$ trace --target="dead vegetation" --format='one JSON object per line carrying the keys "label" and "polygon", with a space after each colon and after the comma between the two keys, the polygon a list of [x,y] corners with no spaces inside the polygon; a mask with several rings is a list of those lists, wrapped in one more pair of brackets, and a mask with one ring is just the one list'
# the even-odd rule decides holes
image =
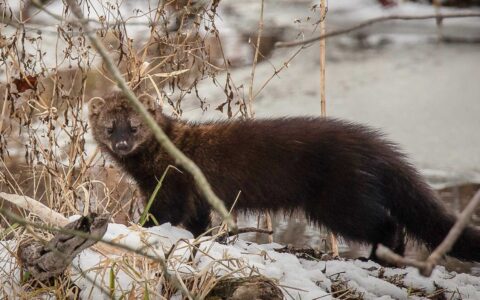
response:
{"label": "dead vegetation", "polygon": [[[1,29],[0,60],[2,64],[0,91],[2,96],[0,100],[0,191],[34,198],[64,216],[85,215],[91,212],[110,213],[114,222],[126,224],[137,222],[143,206],[132,182],[103,158],[89,137],[85,105],[90,98],[102,94],[115,85],[112,75],[89,42],[83,29],[75,20],[67,5],[51,14],[38,7],[44,5],[62,5],[61,1],[42,2],[36,1],[20,1],[18,6],[4,2],[1,6]],[[94,1],[81,3],[86,14],[95,21],[95,32],[132,88],[144,90],[154,95],[178,117],[182,114],[183,101],[191,94],[201,109],[207,109],[209,103],[196,91],[196,85],[204,79],[215,79],[216,73],[228,71],[232,64],[226,58],[215,22],[217,4],[206,1],[159,1],[155,3],[144,3],[141,8],[129,7],[123,8],[119,2]],[[139,254],[134,253],[118,258],[106,258],[97,265],[99,277],[109,277],[109,286],[103,286],[96,277],[90,280],[109,296],[135,298],[170,298],[181,290],[186,291],[184,295],[196,294],[203,298],[217,283],[215,273],[207,272],[197,275],[186,275],[179,279],[165,272],[169,265],[175,266],[168,256],[166,264],[153,262]],[[49,282],[32,282],[25,278],[12,277],[3,286],[23,298],[45,295],[76,298],[82,288],[75,284],[74,275],[83,276],[73,269]],[[2,214],[0,234],[13,253],[18,246],[15,241],[29,239],[47,241],[52,236],[41,229],[12,221]],[[225,95],[229,116],[245,112],[245,101],[237,99],[234,83],[230,79],[225,83],[216,83],[225,86]],[[1,199],[0,204],[3,211],[13,211],[32,224],[40,220],[33,214]],[[116,287],[117,273],[123,273],[136,280],[137,284],[129,291],[117,292]],[[230,263],[219,262],[222,266],[231,265],[229,273],[236,274],[239,261]],[[10,270],[2,269],[2,276],[9,274]],[[182,247],[196,248],[196,243]],[[22,253],[25,262],[30,260]],[[143,31],[135,30],[140,25]]]}
{"label": "dead vegetation", "polygon": [[[0,91],[0,191],[34,198],[64,216],[85,215],[90,212],[110,213],[114,222],[127,224],[136,223],[144,206],[132,182],[102,157],[89,137],[85,111],[86,103],[91,97],[99,95],[115,85],[111,75],[86,38],[82,28],[73,22],[71,12],[65,7],[57,11],[59,19],[46,15],[34,6],[35,1],[21,0],[18,7],[11,7],[9,2],[0,4],[0,61],[2,65]],[[163,105],[170,107],[173,115],[180,117],[186,100],[203,109],[217,109],[232,117],[252,117],[248,101],[253,101],[269,80],[248,96],[228,75],[224,83],[217,81],[217,74],[241,65],[241,61],[227,58],[216,21],[218,1],[154,1],[145,6],[147,11],[130,7],[134,14],[127,15],[119,2],[106,2],[98,0],[82,2],[84,12],[96,22],[95,30],[131,87],[140,88],[154,94]],[[125,255],[114,257],[104,256],[93,268],[97,273],[95,278],[85,277],[110,297],[134,299],[168,299],[183,292],[183,297],[205,298],[223,282],[216,270],[220,268],[228,275],[247,277],[260,274],[243,261],[229,257],[212,261],[207,271],[200,274],[174,268],[180,264],[194,267],[193,255],[186,257],[175,255],[175,251],[185,249],[190,253],[201,252],[208,257],[208,252],[199,247],[200,241],[180,241],[164,251],[165,261],[154,261],[138,252],[128,250]],[[0,276],[10,276],[3,288],[11,290],[20,298],[34,298],[40,295],[76,299],[82,289],[75,280],[85,275],[74,266],[63,275],[46,284],[42,282],[31,283],[23,274],[18,277],[11,276],[13,269],[0,269]],[[40,221],[33,213],[0,200],[1,208],[19,214],[31,224],[24,227],[1,214],[0,240],[5,240],[13,255],[18,247],[16,242],[26,238],[48,241],[53,235],[33,225]],[[256,56],[255,63],[265,60],[282,34],[282,28],[262,34],[242,34],[243,41],[250,43],[252,60]],[[210,107],[208,101],[197,91],[197,84],[204,80],[210,80],[224,91],[224,101],[220,106]],[[340,299],[362,299],[362,295],[348,286],[348,282],[340,276],[330,278],[333,282],[331,294]],[[284,249],[304,259],[321,259],[321,253],[312,249]],[[117,290],[122,276],[130,277],[135,283],[130,290]],[[442,299],[443,292],[440,288],[437,295],[430,295],[412,290],[412,295]],[[395,285],[405,287],[400,278],[384,278]],[[145,241],[140,248],[144,250],[153,246]],[[275,70],[272,78],[288,65]],[[290,57],[289,62],[299,53],[301,48]],[[274,284],[272,290],[278,295],[278,288]],[[142,31],[131,29],[141,25]]]}

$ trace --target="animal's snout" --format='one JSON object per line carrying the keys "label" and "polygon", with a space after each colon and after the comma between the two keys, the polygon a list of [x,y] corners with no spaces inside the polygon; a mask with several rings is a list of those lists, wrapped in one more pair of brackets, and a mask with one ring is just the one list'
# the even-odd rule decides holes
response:
{"label": "animal's snout", "polygon": [[123,140],[124,141],[117,142],[116,144],[116,148],[119,150],[127,150],[128,148],[128,144],[127,142]]}
{"label": "animal's snout", "polygon": [[118,154],[123,154],[129,152],[131,149],[130,145],[128,144],[126,140],[121,140],[115,144],[115,152],[120,153]]}

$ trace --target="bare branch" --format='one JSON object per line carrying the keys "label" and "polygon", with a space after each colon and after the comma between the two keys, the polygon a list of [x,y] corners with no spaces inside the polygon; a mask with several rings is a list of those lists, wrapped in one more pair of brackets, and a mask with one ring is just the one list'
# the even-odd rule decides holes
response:
{"label": "bare branch", "polygon": [[0,191],[0,197],[21,208],[29,211],[38,216],[42,220],[47,223],[57,226],[64,226],[68,223],[68,219],[61,214],[51,209],[38,201],[24,195],[8,194]]}
{"label": "bare branch", "polygon": [[437,14],[420,15],[416,16],[408,15],[396,15],[384,16],[368,20],[348,28],[333,31],[314,37],[300,41],[278,42],[275,46],[278,48],[291,47],[308,44],[322,40],[331,37],[349,33],[377,23],[383,22],[391,20],[414,20],[437,19],[460,18],[476,17],[480,17],[480,13],[469,12],[467,13]]}
{"label": "bare branch", "polygon": [[439,263],[440,259],[450,251],[466,226],[467,226],[476,208],[480,203],[480,190],[478,190],[467,206],[462,212],[454,225],[450,230],[448,234],[443,241],[430,255],[425,261],[419,261],[403,257],[395,253],[383,245],[379,245],[376,254],[379,258],[398,266],[413,266],[419,269],[420,273],[425,276],[430,276],[435,266]]}
{"label": "bare branch", "polygon": [[470,201],[466,208],[462,212],[459,217],[457,221],[454,225],[450,230],[448,234],[444,240],[431,254],[427,260],[437,262],[440,258],[451,250],[456,241],[470,221],[471,217],[474,213],[476,208],[480,203],[480,189]]}
{"label": "bare branch", "polygon": [[232,235],[236,235],[246,233],[255,233],[270,234],[268,235],[273,234],[273,230],[259,228],[253,227],[245,227],[241,228],[237,228],[239,229],[235,232],[230,232],[227,234]]}
{"label": "bare branch", "polygon": [[[423,275],[426,268],[426,261],[419,261],[415,259],[404,257],[394,252],[388,248],[383,245],[379,245],[376,251],[376,255],[383,260],[396,266],[412,266],[417,268]],[[424,276],[429,276],[428,274]]]}
{"label": "bare branch", "polygon": [[[325,73],[326,55],[326,42],[323,38],[320,42],[320,92],[321,112],[321,116],[326,118],[326,102],[325,83],[325,79],[326,71]],[[320,26],[320,34],[325,36],[325,27],[327,9],[326,8],[326,0],[321,0],[320,19],[321,17]]]}
{"label": "bare branch", "polygon": [[254,113],[252,105],[254,100],[253,91],[254,80],[256,68],[260,51],[260,45],[263,31],[264,23],[264,0],[261,1],[260,17],[256,43],[255,49],[254,60],[253,59],[251,74],[249,90],[249,97],[248,102],[250,113],[250,117],[252,118],[254,117]]}
{"label": "bare branch", "polygon": [[[68,219],[61,214],[55,211],[36,200],[24,195],[8,194],[0,191],[0,197],[7,201],[23,209],[27,210],[40,218],[44,222],[53,226],[63,227],[69,223]],[[119,250],[105,245],[100,244],[95,246],[92,248],[102,254],[108,253],[121,255],[122,253],[118,251]]]}
{"label": "bare branch", "polygon": [[[80,237],[75,234],[69,234],[58,232],[51,240],[46,243],[30,238],[22,241],[19,246],[17,251],[18,259],[21,265],[32,274],[34,278],[40,281],[47,281],[64,273],[73,260],[79,253],[97,243],[96,240]],[[91,212],[88,216],[84,216],[77,220],[66,225],[65,228],[79,231],[98,238],[102,238],[107,230],[108,220],[108,215],[98,215]]]}

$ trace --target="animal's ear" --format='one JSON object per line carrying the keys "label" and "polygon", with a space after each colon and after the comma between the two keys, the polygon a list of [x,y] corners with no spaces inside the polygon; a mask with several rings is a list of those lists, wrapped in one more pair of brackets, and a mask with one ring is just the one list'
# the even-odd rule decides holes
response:
{"label": "animal's ear", "polygon": [[138,98],[142,104],[146,107],[148,111],[153,112],[158,108],[155,98],[148,94],[145,93],[138,96]]}
{"label": "animal's ear", "polygon": [[91,115],[98,115],[104,106],[105,105],[105,101],[103,98],[99,97],[94,97],[90,99],[88,103],[89,111]]}

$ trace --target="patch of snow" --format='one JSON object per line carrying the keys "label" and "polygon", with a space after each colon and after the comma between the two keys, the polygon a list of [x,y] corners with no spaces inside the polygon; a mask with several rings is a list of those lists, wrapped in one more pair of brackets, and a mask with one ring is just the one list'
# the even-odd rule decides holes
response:
{"label": "patch of snow", "polygon": [[[331,299],[330,294],[333,282],[340,280],[346,282],[348,287],[362,294],[367,299],[404,299],[409,297],[409,292],[406,288],[392,284],[384,279],[394,276],[404,276],[403,281],[404,286],[434,292],[437,285],[448,290],[447,297],[454,299],[480,299],[480,278],[471,275],[445,271],[445,267],[437,267],[430,278],[422,277],[416,269],[409,267],[404,269],[392,268],[381,268],[377,263],[353,260],[311,261],[298,258],[292,254],[275,252],[275,249],[283,246],[275,243],[267,244],[258,244],[237,239],[226,245],[215,242],[206,237],[199,240],[193,240],[193,236],[187,231],[167,223],[160,226],[145,229],[138,227],[128,227],[118,224],[109,224],[104,240],[113,241],[137,250],[151,248],[144,245],[152,245],[150,254],[162,257],[173,245],[175,249],[169,257],[169,272],[183,274],[200,274],[207,271],[218,276],[230,274],[234,276],[247,276],[251,274],[261,274],[278,282],[286,297],[297,299],[311,299],[319,297],[323,299]],[[74,281],[82,290],[82,299],[106,299],[111,296],[98,286],[109,286],[111,268],[122,263],[122,258],[112,255],[105,257],[89,248],[78,255],[73,262],[72,272]],[[11,284],[19,281],[19,269],[15,262],[13,255],[16,246],[14,242],[2,241],[0,245],[0,279],[5,293],[17,294],[21,286]],[[115,289],[118,294],[132,289],[138,276],[144,276],[144,280],[155,278],[155,274],[149,274],[137,269],[138,275],[125,268],[117,268],[115,272]],[[199,250],[192,261],[188,260],[192,253],[189,244],[197,243]],[[379,278],[380,269],[384,270],[383,276]]]}

